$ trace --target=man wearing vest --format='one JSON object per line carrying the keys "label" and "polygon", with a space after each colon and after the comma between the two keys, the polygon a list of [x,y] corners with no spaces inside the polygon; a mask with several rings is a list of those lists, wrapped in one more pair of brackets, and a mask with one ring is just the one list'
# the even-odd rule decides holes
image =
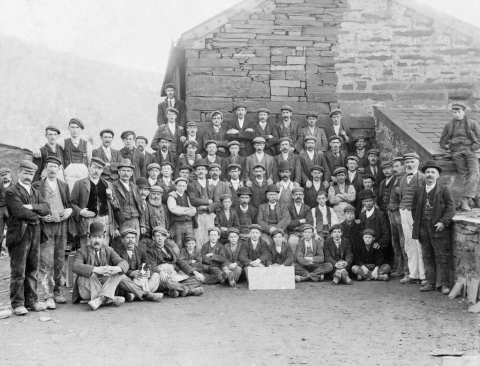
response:
{"label": "man wearing vest", "polygon": [[299,129],[299,137],[295,149],[296,151],[301,152],[307,148],[304,145],[306,135],[307,136],[315,136],[315,145],[314,150],[320,154],[322,154],[327,151],[328,147],[328,142],[324,129],[316,126],[318,114],[314,112],[309,112],[306,116],[308,126]]}
{"label": "man wearing vest", "polygon": [[268,186],[266,193],[268,202],[259,206],[258,211],[257,222],[261,227],[263,232],[261,238],[270,245],[273,244],[273,240],[271,239],[270,234],[277,229],[286,230],[291,221],[290,215],[286,206],[281,205],[278,201],[278,195],[279,191],[276,185],[272,184]]}
{"label": "man wearing vest", "polygon": [[334,225],[339,224],[339,221],[337,215],[332,208],[326,206],[327,198],[325,191],[319,191],[317,195],[317,206],[312,209],[313,225],[315,229],[317,237],[322,237],[325,241],[330,235],[330,228]]}
{"label": "man wearing vest", "polygon": [[330,179],[332,184],[336,183],[336,178],[334,172],[339,168],[344,168],[345,166],[347,155],[347,150],[340,150],[341,144],[341,138],[335,135],[334,135],[329,138],[331,150],[327,151],[324,155],[325,160],[328,171],[328,173],[326,169],[325,178],[325,182],[328,175]]}
{"label": "man wearing vest", "polygon": [[461,102],[452,103],[453,120],[447,123],[444,128],[440,141],[441,148],[450,151],[454,163],[463,180],[464,185],[463,194],[461,201],[461,210],[470,211],[473,199],[476,208],[480,208],[480,196],[478,190],[478,185],[480,177],[478,159],[475,152],[480,148],[480,144],[478,140],[480,137],[480,129],[476,121],[465,116],[466,105]]}
{"label": "man wearing vest", "polygon": [[425,267],[426,284],[419,289],[423,292],[432,291],[440,287],[443,294],[450,294],[450,270],[449,259],[451,251],[451,220],[455,214],[455,202],[450,188],[446,185],[440,186],[437,182],[442,170],[435,161],[429,161],[422,167],[422,171],[425,175],[426,180],[424,185],[415,191],[412,202],[412,215],[414,219],[413,231],[412,238],[419,239],[422,247],[422,254]]}
{"label": "man wearing vest", "polygon": [[293,204],[287,206],[290,215],[291,221],[287,229],[289,234],[288,243],[291,245],[293,253],[299,241],[302,237],[303,228],[306,224],[313,227],[313,221],[312,212],[311,208],[303,203],[304,199],[304,190],[300,187],[292,189]]}
{"label": "man wearing vest", "polygon": [[114,131],[110,129],[105,129],[100,132],[100,136],[102,143],[100,147],[92,151],[92,157],[97,157],[105,162],[105,166],[103,171],[101,177],[111,183],[118,179],[118,164],[122,160],[122,156],[120,151],[110,148],[114,137]]}
{"label": "man wearing vest", "polygon": [[318,165],[314,165],[310,168],[311,174],[311,187],[306,187],[305,192],[305,204],[309,206],[310,208],[314,208],[318,206],[317,197],[318,193],[321,191],[325,192],[325,189],[323,185],[323,179],[324,168]]}
{"label": "man wearing vest", "polygon": [[246,187],[252,187],[252,182],[254,179],[254,168],[257,164],[261,164],[266,168],[265,176],[267,180],[267,184],[273,184],[274,174],[274,158],[264,152],[266,142],[263,137],[255,137],[253,141],[256,152],[253,154],[247,157],[246,166],[247,171],[249,175],[247,178]]}
{"label": "man wearing vest", "polygon": [[419,156],[415,153],[405,153],[403,157],[406,169],[406,174],[400,179],[398,189],[400,201],[399,208],[401,219],[403,232],[405,240],[405,252],[408,258],[408,273],[406,270],[405,277],[400,281],[402,284],[409,283],[417,283],[420,281],[425,285],[425,271],[423,262],[420,242],[412,237],[413,224],[412,209],[412,201],[415,190],[423,186],[425,182],[425,175],[418,171],[419,161]]}
{"label": "man wearing vest", "polygon": [[325,154],[320,154],[314,150],[315,143],[316,139],[315,136],[308,135],[304,139],[304,143],[307,149],[299,154],[299,161],[302,168],[302,177],[301,181],[307,189],[311,187],[312,183],[312,172],[311,168],[314,166],[318,166],[322,167],[323,171],[323,188],[328,189],[331,179],[331,173],[325,158]]}
{"label": "man wearing vest", "polygon": [[[282,121],[276,124],[278,131],[278,139],[285,137],[289,138],[292,142],[292,146],[290,147],[290,151],[295,152],[295,147],[300,134],[300,130],[299,123],[291,119],[293,110],[290,106],[282,106],[281,109]],[[296,152],[298,154],[299,151]]]}
{"label": "man wearing vest", "polygon": [[27,315],[28,310],[41,311],[46,309],[45,303],[38,302],[37,287],[37,277],[40,255],[40,217],[48,215],[50,211],[50,207],[37,190],[30,185],[38,167],[30,161],[24,160],[20,162],[17,174],[18,182],[5,191],[5,201],[7,205],[9,218],[6,239],[6,245],[9,251],[11,272],[10,279],[10,301],[15,315]]}
{"label": "man wearing vest", "polygon": [[10,168],[4,167],[0,169],[0,248],[1,250],[0,257],[6,255],[6,249],[3,245],[4,234],[5,226],[8,220],[8,211],[7,206],[5,200],[5,195],[6,189],[13,185]]}
{"label": "man wearing vest", "polygon": [[232,198],[232,209],[236,209],[239,205],[238,192],[240,188],[244,187],[244,181],[239,177],[242,173],[242,167],[238,164],[233,163],[228,166],[227,175],[227,179],[224,181],[228,184]]}
{"label": "man wearing vest", "polygon": [[247,122],[245,118],[247,111],[247,106],[244,104],[236,104],[234,107],[237,118],[229,123],[229,127],[227,131],[227,139],[230,141],[238,141],[240,144],[239,155],[243,157],[247,157],[253,154],[255,151],[252,141],[255,137],[255,133],[253,127],[253,122],[249,121]]}
{"label": "man wearing vest", "polygon": [[134,168],[132,177],[132,181],[136,181],[139,177],[146,177],[146,171],[145,158],[143,154],[135,147],[135,140],[136,136],[133,131],[126,131],[121,134],[121,138],[125,146],[119,151],[123,159],[128,159],[133,164]]}
{"label": "man wearing vest", "polygon": [[67,234],[69,230],[70,217],[73,212],[71,205],[70,192],[66,183],[56,178],[58,172],[61,167],[61,160],[53,156],[46,158],[46,168],[47,177],[36,183],[33,186],[50,206],[50,212],[43,217],[40,225],[42,233],[40,252],[40,265],[38,277],[43,292],[46,305],[48,309],[56,309],[56,303],[65,303],[66,299],[61,294],[60,290],[62,275],[62,270],[65,254],[65,248],[67,241]]}
{"label": "man wearing vest", "polygon": [[119,207],[119,203],[111,183],[101,178],[101,174],[105,165],[101,159],[94,157],[91,161],[89,168],[89,176],[75,182],[71,195],[72,207],[73,208],[77,234],[80,238],[80,244],[82,248],[86,247],[88,243],[87,230],[90,225],[95,222],[101,223],[105,229],[105,240],[104,245],[109,245],[110,237],[114,235],[122,222],[122,214]]}
{"label": "man wearing vest", "polygon": [[256,222],[258,211],[251,203],[252,191],[247,187],[242,187],[238,189],[237,193],[239,201],[239,204],[236,210],[237,214],[239,218],[239,233],[241,242],[244,242],[248,237],[249,231],[249,227]]}
{"label": "man wearing vest", "polygon": [[342,115],[340,109],[334,109],[329,113],[329,117],[332,119],[332,123],[327,125],[325,129],[325,133],[328,140],[330,141],[331,137],[334,136],[340,137],[340,144],[339,148],[346,151],[350,150],[349,146],[351,142],[351,133],[349,127],[341,123]]}
{"label": "man wearing vest", "polygon": [[346,179],[347,169],[343,167],[339,167],[332,173],[336,178],[337,184],[330,186],[328,190],[328,197],[329,201],[338,217],[340,224],[345,220],[344,209],[347,205],[351,204],[355,201],[356,197],[356,192],[354,186],[350,185],[345,182]]}
{"label": "man wearing vest", "polygon": [[293,202],[293,189],[297,186],[290,179],[292,168],[290,164],[286,161],[282,161],[278,166],[279,175],[282,179],[275,185],[280,189],[279,194],[279,198],[278,202],[286,207],[292,206]]}
{"label": "man wearing vest", "polygon": [[274,157],[274,183],[278,183],[281,179],[278,173],[278,167],[281,162],[286,162],[290,165],[291,169],[291,175],[290,179],[294,182],[297,187],[301,186],[302,180],[302,166],[299,160],[299,155],[295,154],[290,151],[291,144],[291,140],[285,137],[279,140],[279,146],[280,154]]}
{"label": "man wearing vest", "polygon": [[65,180],[63,172],[63,149],[56,143],[60,135],[60,130],[55,126],[51,125],[46,127],[45,132],[45,136],[47,140],[46,144],[40,148],[40,157],[36,158],[35,156],[33,159],[33,163],[37,165],[39,168],[36,173],[33,182],[38,181],[46,176],[45,168],[46,162],[47,157],[53,156],[58,158],[61,162],[62,167],[58,174],[58,178],[64,181]]}
{"label": "man wearing vest", "polygon": [[179,112],[174,108],[167,108],[167,114],[168,122],[165,124],[158,127],[152,140],[151,147],[154,150],[159,150],[159,142],[163,135],[168,136],[170,142],[169,151],[177,153],[177,151],[181,152],[182,148],[181,149],[182,144],[186,141],[185,131],[184,127],[180,126],[175,122]]}
{"label": "man wearing vest", "polygon": [[258,121],[253,124],[253,127],[255,131],[255,135],[264,138],[266,142],[265,153],[271,156],[275,156],[277,152],[277,145],[279,141],[278,133],[277,128],[274,122],[268,120],[270,112],[267,108],[260,108],[257,113],[258,113]]}
{"label": "man wearing vest", "polygon": [[314,236],[314,227],[308,224],[304,224],[302,230],[302,236],[295,250],[295,261],[294,265],[295,269],[295,282],[302,282],[309,281],[318,282],[324,280],[324,275],[332,271],[333,267],[331,263],[325,262],[324,251],[324,242],[322,237],[315,239]]}
{"label": "man wearing vest", "polygon": [[227,134],[226,136],[227,128],[223,124],[223,113],[219,111],[215,111],[211,113],[211,117],[212,125],[206,128],[204,132],[204,141],[217,141],[217,150],[216,155],[220,158],[225,158],[229,156]]}
{"label": "man wearing vest", "polygon": [[197,212],[196,208],[192,206],[188,197],[187,192],[188,179],[180,177],[175,180],[176,189],[175,192],[175,196],[169,196],[167,200],[167,205],[171,215],[171,221],[170,232],[173,239],[179,248],[184,248],[185,238],[188,236],[194,237],[193,227],[194,223],[194,218]]}
{"label": "man wearing vest", "polygon": [[342,237],[342,230],[340,225],[333,225],[330,229],[331,237],[326,240],[324,244],[324,250],[325,262],[331,263],[333,267],[333,284],[338,285],[340,281],[348,285],[352,285],[353,283],[349,276],[349,274],[353,260],[353,254],[351,244],[348,240]]}

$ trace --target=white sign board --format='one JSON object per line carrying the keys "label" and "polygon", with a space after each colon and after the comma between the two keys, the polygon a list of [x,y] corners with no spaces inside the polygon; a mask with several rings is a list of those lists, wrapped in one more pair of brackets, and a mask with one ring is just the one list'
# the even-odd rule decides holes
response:
{"label": "white sign board", "polygon": [[290,266],[286,267],[248,267],[248,280],[249,290],[276,290],[295,289],[295,281],[294,266]]}

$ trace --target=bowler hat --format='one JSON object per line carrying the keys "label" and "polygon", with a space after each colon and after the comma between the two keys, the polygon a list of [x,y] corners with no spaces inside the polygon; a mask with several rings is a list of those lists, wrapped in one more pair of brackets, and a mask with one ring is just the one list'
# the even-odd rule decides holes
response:
{"label": "bowler hat", "polygon": [[[150,188],[149,185],[149,183],[147,179],[143,177],[141,177],[137,179],[135,183],[136,185],[139,189],[143,189]],[[151,163],[150,165],[152,165]]]}
{"label": "bowler hat", "polygon": [[431,161],[427,161],[423,167],[421,169],[423,173],[429,168],[436,168],[440,175],[442,172],[442,168],[438,165],[439,164],[435,161],[429,160]]}
{"label": "bowler hat", "polygon": [[120,163],[118,165],[118,170],[122,169],[123,168],[129,168],[133,170],[135,168],[134,166],[129,159],[122,159]]}
{"label": "bowler hat", "polygon": [[361,200],[368,199],[372,198],[372,199],[376,197],[375,193],[372,190],[368,189],[369,190],[364,190],[360,191],[359,196],[359,197]]}
{"label": "bowler hat", "polygon": [[88,234],[93,235],[104,235],[105,233],[104,226],[102,223],[98,222],[93,222],[92,224],[91,222],[89,229]]}
{"label": "bowler hat", "polygon": [[253,194],[251,190],[249,189],[251,188],[245,187],[240,187],[237,191],[237,196],[244,195],[249,195],[251,196]]}
{"label": "bowler hat", "polygon": [[289,162],[287,161],[280,161],[278,165],[278,172],[285,170],[292,170],[292,168]]}
{"label": "bowler hat", "polygon": [[271,193],[275,192],[273,193],[279,193],[279,189],[278,188],[275,184],[270,184],[272,185],[268,185],[266,192],[266,193],[273,192]]}

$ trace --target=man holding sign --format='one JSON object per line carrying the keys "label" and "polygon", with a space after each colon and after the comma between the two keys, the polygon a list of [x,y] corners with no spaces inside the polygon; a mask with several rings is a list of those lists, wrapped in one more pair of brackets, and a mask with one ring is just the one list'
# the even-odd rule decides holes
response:
{"label": "man holding sign", "polygon": [[252,224],[250,227],[250,237],[242,247],[241,247],[239,255],[239,260],[242,264],[248,280],[248,269],[251,267],[264,267],[269,260],[270,259],[270,255],[267,243],[260,238],[262,230],[261,226],[257,224]]}

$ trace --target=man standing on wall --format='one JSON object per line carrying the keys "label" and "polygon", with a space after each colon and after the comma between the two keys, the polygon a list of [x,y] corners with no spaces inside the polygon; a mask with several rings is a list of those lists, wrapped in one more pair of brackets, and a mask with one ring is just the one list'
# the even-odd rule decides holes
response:
{"label": "man standing on wall", "polygon": [[112,142],[114,137],[114,132],[110,129],[105,129],[100,132],[100,136],[102,143],[100,147],[92,151],[92,157],[97,157],[105,162],[105,166],[101,176],[104,179],[112,183],[114,181],[118,179],[118,164],[122,160],[122,156],[119,151],[112,148],[111,147]]}
{"label": "man standing on wall", "polygon": [[229,123],[229,127],[227,131],[227,139],[230,141],[239,141],[240,147],[239,156],[246,157],[252,155],[255,151],[252,140],[255,138],[255,133],[253,127],[253,122],[247,122],[245,117],[247,112],[247,106],[244,104],[238,104],[234,107],[237,118]]}
{"label": "man standing on wall", "polygon": [[177,116],[178,125],[185,129],[186,125],[186,109],[184,101],[175,98],[175,86],[170,83],[166,84],[164,89],[167,95],[166,99],[158,105],[157,123],[159,127],[167,123],[167,112],[166,114],[168,108],[175,108],[178,112],[178,118]]}

